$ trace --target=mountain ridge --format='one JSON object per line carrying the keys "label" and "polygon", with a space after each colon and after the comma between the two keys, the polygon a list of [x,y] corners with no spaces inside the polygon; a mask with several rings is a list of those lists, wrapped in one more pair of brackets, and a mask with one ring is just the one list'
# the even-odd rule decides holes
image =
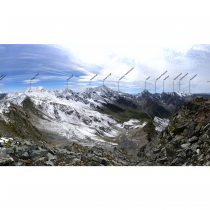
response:
{"label": "mountain ridge", "polygon": [[[173,162],[173,158],[169,156],[165,157],[162,150],[172,151],[167,147],[171,148],[170,143],[163,145],[158,141],[168,141],[167,137],[170,132],[171,126],[176,120],[175,116],[191,103],[196,104],[193,100],[194,96],[190,95],[186,96],[174,93],[153,94],[145,91],[140,94],[135,95],[119,93],[108,88],[102,87],[88,89],[82,93],[78,93],[68,89],[52,91],[39,87],[24,92],[5,94],[1,97],[0,104],[0,146],[3,141],[3,150],[0,149],[0,165],[12,165],[16,164],[23,165],[106,165],[152,165],[183,164],[183,162]],[[5,139],[13,139],[5,143]],[[202,162],[195,162],[201,165]],[[16,152],[20,150],[24,152]],[[27,152],[27,147],[30,152]]]}

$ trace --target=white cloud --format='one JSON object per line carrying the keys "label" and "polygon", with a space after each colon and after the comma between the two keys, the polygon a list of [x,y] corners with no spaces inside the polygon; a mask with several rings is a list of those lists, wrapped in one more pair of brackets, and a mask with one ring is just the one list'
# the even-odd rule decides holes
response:
{"label": "white cloud", "polygon": [[32,80],[24,80],[23,82],[26,84],[31,84],[29,83],[33,84],[37,83],[41,80],[39,79],[36,79]]}
{"label": "white cloud", "polygon": [[[137,87],[134,89],[143,88],[144,86],[144,81],[147,76],[151,76],[151,78],[148,82],[148,88],[152,91],[154,91],[154,80],[166,70],[167,70],[170,77],[165,83],[166,91],[172,91],[172,84],[173,78],[182,72],[183,74],[190,73],[182,83],[182,90],[186,92],[188,91],[188,80],[196,73],[198,73],[198,77],[192,83],[192,90],[195,92],[208,92],[208,84],[204,83],[208,75],[203,69],[196,69],[198,65],[197,57],[189,57],[187,53],[191,50],[195,51],[199,53],[200,51],[208,53],[208,49],[204,46],[200,45],[179,45],[175,46],[171,45],[166,46],[156,45],[143,45],[130,46],[130,48],[116,48],[104,46],[104,49],[100,48],[99,52],[93,48],[83,51],[81,47],[80,51],[71,49],[71,53],[75,53],[75,54],[83,65],[96,65],[100,67],[95,71],[88,69],[89,72],[84,76],[83,76],[77,81],[87,82],[95,72],[99,74],[94,81],[101,81],[104,77],[110,73],[113,75],[108,79],[108,83],[112,88],[116,88],[116,83],[120,76],[121,76],[125,73],[134,65],[135,69],[121,81],[128,88],[132,88]],[[158,91],[162,91],[162,78],[157,84]],[[178,83],[175,83],[176,90],[178,90]],[[210,67],[207,60],[206,61],[205,65]]]}
{"label": "white cloud", "polygon": [[[151,82],[164,71],[168,69],[171,79],[180,72],[188,72],[194,75],[195,67],[195,61],[185,56],[194,43],[210,43],[210,34],[209,21],[210,17],[208,1],[194,1],[190,2],[181,0],[173,1],[167,1],[163,0],[155,1],[148,0],[143,2],[138,0],[110,1],[109,0],[99,1],[92,0],[86,1],[77,0],[72,3],[66,0],[54,1],[45,1],[37,0],[35,4],[24,0],[20,0],[25,7],[20,12],[17,8],[21,2],[13,3],[13,9],[8,2],[5,6],[12,10],[9,14],[4,8],[0,13],[4,15],[0,20],[2,31],[1,37],[8,43],[53,43],[62,45],[70,51],[74,56],[76,62],[81,64],[82,71],[88,75],[79,79],[88,81],[92,73],[100,73],[99,80],[103,77],[111,72],[112,76],[109,80],[115,81],[121,75],[125,73],[131,66],[135,64],[135,70],[121,82],[142,83],[149,74],[152,77]],[[207,90],[207,86],[203,81],[208,77],[208,73],[202,69],[198,69],[200,75],[196,80],[202,84],[201,90]],[[180,55],[174,58],[174,51]],[[99,68],[92,68],[97,65]],[[167,81],[170,85],[171,80]],[[167,56],[172,59],[166,59]],[[16,37],[15,41],[12,40]]]}

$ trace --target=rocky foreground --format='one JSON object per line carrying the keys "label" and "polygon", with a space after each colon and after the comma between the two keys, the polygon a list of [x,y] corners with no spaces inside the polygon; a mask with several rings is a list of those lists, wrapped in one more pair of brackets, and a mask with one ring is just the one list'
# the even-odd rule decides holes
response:
{"label": "rocky foreground", "polygon": [[202,98],[198,98],[184,105],[181,110],[176,113],[171,120],[171,122],[164,132],[162,132],[158,140],[149,144],[138,153],[142,158],[138,165],[150,165],[173,166],[206,166],[210,166],[210,101],[206,99]]}
{"label": "rocky foreground", "polygon": [[67,145],[60,147],[49,147],[44,143],[42,144],[27,140],[17,139],[8,139],[5,143],[1,144],[0,153],[0,165],[3,166],[109,166],[113,165],[117,166],[124,165],[130,165],[132,164],[130,160],[126,158],[126,157],[122,150],[120,150],[114,147],[110,147],[105,149],[98,147],[89,147],[81,145],[77,143],[68,143]]}

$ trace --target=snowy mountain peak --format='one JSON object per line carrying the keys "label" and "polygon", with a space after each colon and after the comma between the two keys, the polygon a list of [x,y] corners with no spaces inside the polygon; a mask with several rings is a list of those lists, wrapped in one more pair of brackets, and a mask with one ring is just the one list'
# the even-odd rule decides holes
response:
{"label": "snowy mountain peak", "polygon": [[175,92],[178,96],[182,97],[186,97],[192,95],[192,94],[181,92]]}
{"label": "snowy mountain peak", "polygon": [[49,91],[47,89],[41,86],[36,86],[38,87],[31,87],[31,89],[29,88],[24,92],[44,92]]}
{"label": "snowy mountain peak", "polygon": [[92,88],[88,88],[84,91],[83,92],[83,93],[88,94],[94,94],[103,95],[110,94],[108,95],[113,94],[119,93],[115,91],[110,88],[109,88],[106,86],[100,86],[98,87]]}

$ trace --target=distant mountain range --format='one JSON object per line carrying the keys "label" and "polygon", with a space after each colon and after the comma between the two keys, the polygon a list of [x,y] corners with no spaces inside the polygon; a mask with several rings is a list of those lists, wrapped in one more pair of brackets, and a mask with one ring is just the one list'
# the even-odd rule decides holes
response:
{"label": "distant mountain range", "polygon": [[[117,136],[123,123],[132,119],[136,119],[142,121],[152,120],[156,117],[163,118],[168,118],[183,105],[186,101],[190,101],[194,96],[175,93],[170,93],[152,94],[147,91],[134,95],[114,91],[104,86],[100,87],[87,89],[83,92],[78,93],[71,90],[51,91],[45,89],[41,87],[33,88],[24,92],[4,94],[0,95],[0,114],[2,123],[11,120],[11,114],[15,108],[16,112],[12,117],[19,117],[21,120],[26,114],[28,122],[34,130],[38,129],[41,133],[50,135],[54,139],[64,139],[88,142],[90,141],[89,139],[101,142],[104,138],[109,137],[113,138]],[[17,122],[17,118],[13,120]]]}

